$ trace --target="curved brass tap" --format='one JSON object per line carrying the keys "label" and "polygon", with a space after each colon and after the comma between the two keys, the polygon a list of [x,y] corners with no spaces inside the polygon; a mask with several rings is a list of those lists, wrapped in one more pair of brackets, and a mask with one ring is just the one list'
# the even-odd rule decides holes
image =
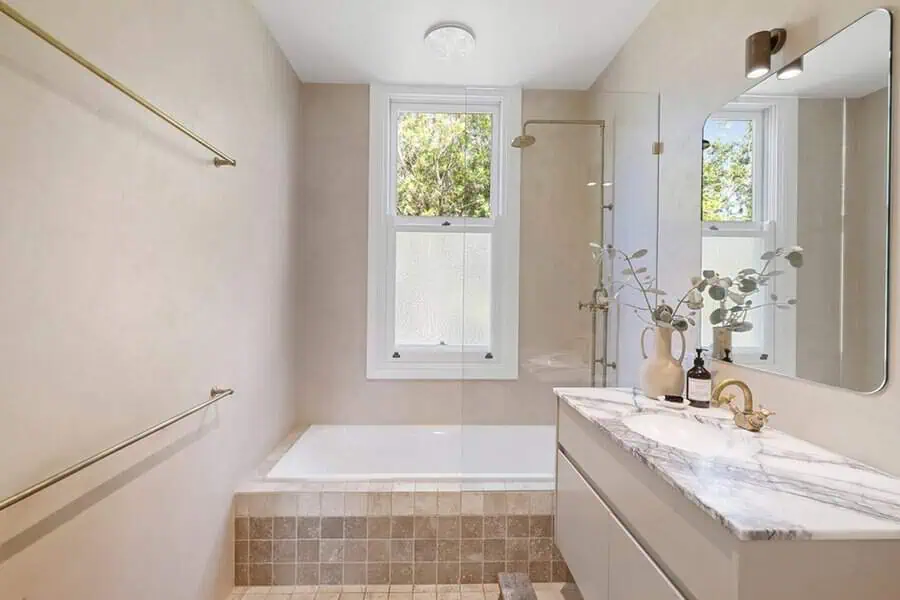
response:
{"label": "curved brass tap", "polygon": [[[745,382],[735,379],[727,379],[716,385],[712,393],[712,405],[718,407],[726,403],[734,414],[734,421],[736,426],[751,432],[758,432],[765,426],[769,417],[776,414],[760,406],[760,410],[754,410],[752,393],[749,387]],[[734,395],[722,394],[724,390],[731,386],[737,387],[742,391],[744,398],[744,409],[740,410],[733,403]]]}

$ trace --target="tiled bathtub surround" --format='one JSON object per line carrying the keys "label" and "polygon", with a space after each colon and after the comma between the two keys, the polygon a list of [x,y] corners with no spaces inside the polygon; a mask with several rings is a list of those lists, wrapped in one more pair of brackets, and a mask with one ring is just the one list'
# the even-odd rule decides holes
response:
{"label": "tiled bathtub surround", "polygon": [[497,574],[503,571],[527,572],[534,582],[569,581],[568,569],[553,545],[553,492],[526,490],[505,491],[465,489],[459,484],[398,483],[350,483],[302,484],[305,491],[272,493],[239,493],[235,498],[235,585],[411,585],[496,583]]}

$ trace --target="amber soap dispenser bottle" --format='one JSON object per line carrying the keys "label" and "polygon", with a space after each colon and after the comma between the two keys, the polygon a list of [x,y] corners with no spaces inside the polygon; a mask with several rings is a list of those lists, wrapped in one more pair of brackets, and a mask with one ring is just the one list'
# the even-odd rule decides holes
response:
{"label": "amber soap dispenser bottle", "polygon": [[710,408],[712,389],[712,374],[704,367],[703,353],[704,349],[696,349],[697,355],[694,361],[694,367],[687,372],[687,398],[691,406],[698,408]]}

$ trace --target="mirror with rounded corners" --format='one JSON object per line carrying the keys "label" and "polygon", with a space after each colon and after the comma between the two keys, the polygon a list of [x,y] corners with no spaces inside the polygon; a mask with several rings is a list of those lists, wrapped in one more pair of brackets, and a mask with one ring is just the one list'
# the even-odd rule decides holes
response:
{"label": "mirror with rounded corners", "polygon": [[703,132],[702,253],[705,284],[701,343],[712,351],[712,358],[864,393],[881,390],[886,380],[891,129],[891,80],[892,16],[887,10],[872,11],[794,61],[789,56],[784,66],[708,117]]}

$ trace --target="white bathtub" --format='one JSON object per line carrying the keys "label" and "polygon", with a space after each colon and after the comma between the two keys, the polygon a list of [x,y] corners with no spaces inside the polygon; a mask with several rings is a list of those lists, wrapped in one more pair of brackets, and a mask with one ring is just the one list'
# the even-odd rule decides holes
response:
{"label": "white bathtub", "polygon": [[340,481],[388,481],[399,480],[454,481],[523,481],[546,482],[553,480],[555,465],[555,427],[548,426],[346,426],[316,425],[308,428],[276,463],[266,478],[276,480]]}

